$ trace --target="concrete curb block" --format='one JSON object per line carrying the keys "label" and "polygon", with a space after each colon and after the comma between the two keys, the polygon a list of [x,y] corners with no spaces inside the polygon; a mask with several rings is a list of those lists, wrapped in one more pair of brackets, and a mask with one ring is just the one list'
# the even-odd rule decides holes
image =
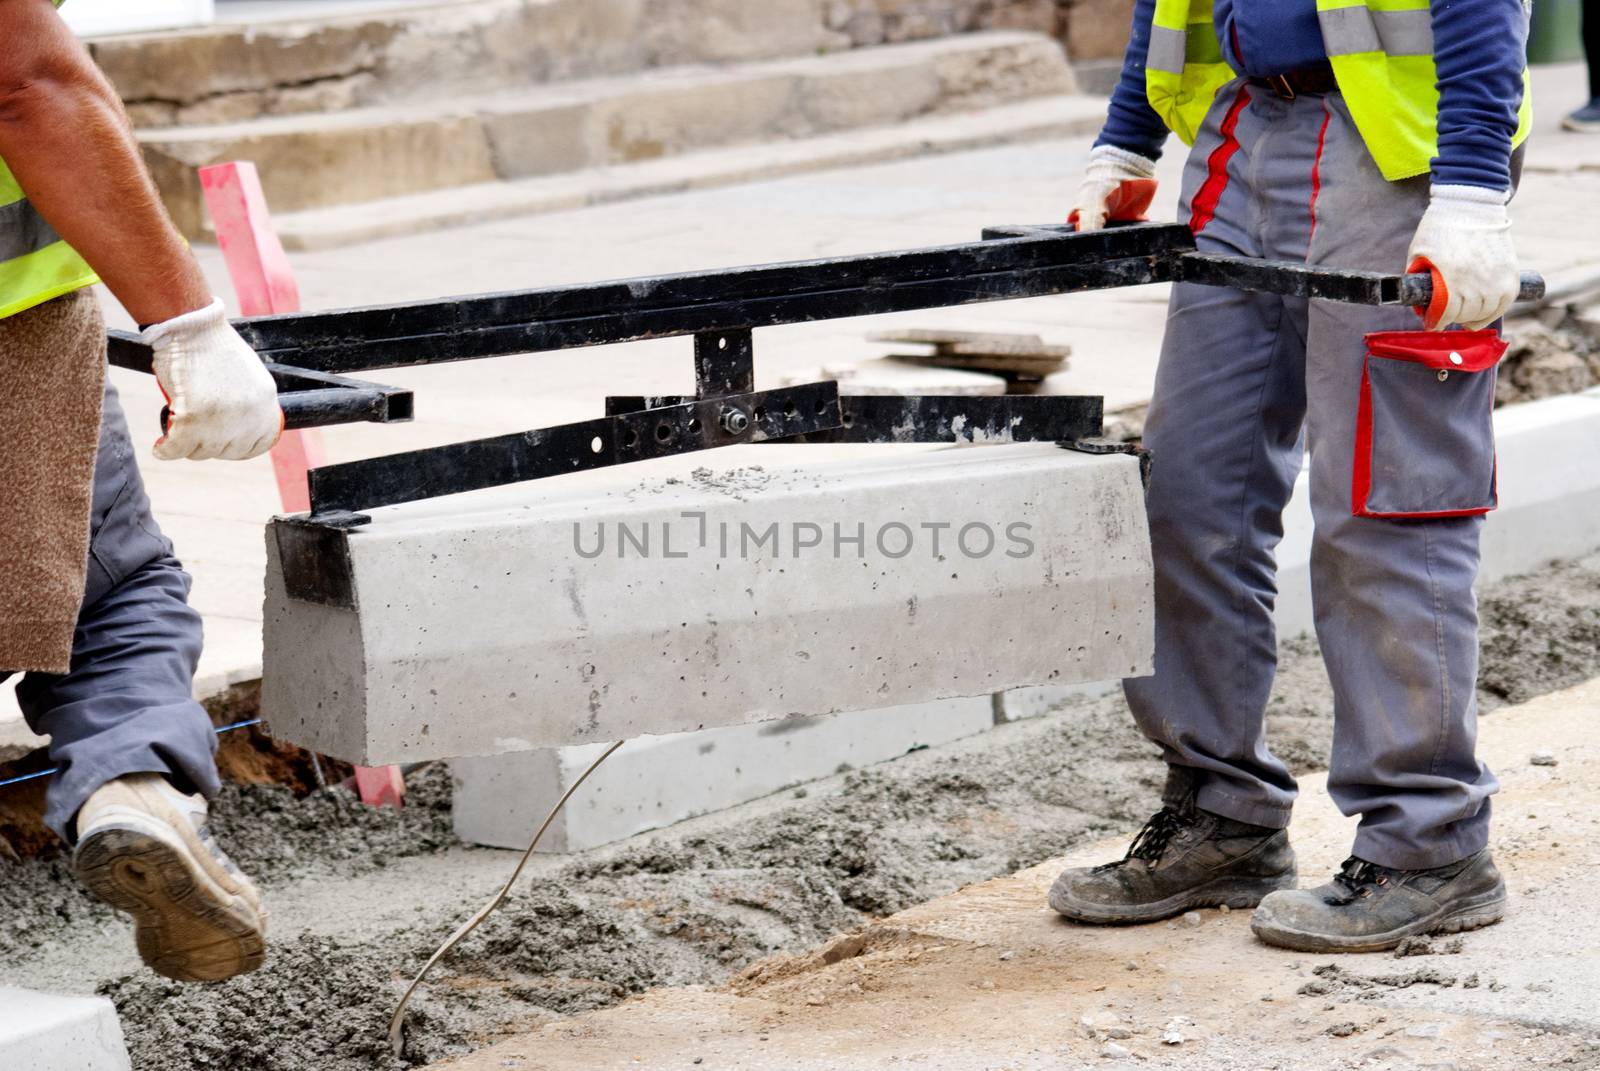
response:
{"label": "concrete curb block", "polygon": [[62,996],[0,986],[0,1067],[10,1071],[129,1071],[131,1065],[114,1005],[103,997]]}
{"label": "concrete curb block", "polygon": [[347,537],[347,587],[331,596],[295,557],[294,531],[278,521],[268,530],[267,655],[261,710],[280,739],[367,765],[528,751],[978,695],[1025,683],[1095,680],[1150,664],[1149,559],[1137,465],[1128,457],[1090,457],[1042,445],[1001,448],[853,452],[830,461],[763,451],[761,466],[716,474],[694,457],[664,459],[645,483],[628,473],[505,489],[470,512],[455,504],[421,503],[384,513]]}
{"label": "concrete curb block", "polygon": [[[896,707],[865,715],[830,715],[631,740],[597,770],[540,843],[542,852],[580,851],[741,803],[836,773],[842,765],[861,767],[890,759],[917,748],[940,745],[987,730],[994,722],[989,696]],[[469,843],[522,850],[559,796],[607,746],[589,745],[450,761],[454,784],[453,818],[457,834]]]}

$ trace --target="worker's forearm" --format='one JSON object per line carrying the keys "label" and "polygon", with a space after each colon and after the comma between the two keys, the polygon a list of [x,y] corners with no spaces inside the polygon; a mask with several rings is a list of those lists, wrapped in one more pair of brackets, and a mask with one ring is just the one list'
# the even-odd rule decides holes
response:
{"label": "worker's forearm", "polygon": [[213,300],[204,276],[162,207],[116,93],[48,3],[37,0],[0,0],[0,155],[42,217],[83,256],[138,323],[156,323],[204,306]]}

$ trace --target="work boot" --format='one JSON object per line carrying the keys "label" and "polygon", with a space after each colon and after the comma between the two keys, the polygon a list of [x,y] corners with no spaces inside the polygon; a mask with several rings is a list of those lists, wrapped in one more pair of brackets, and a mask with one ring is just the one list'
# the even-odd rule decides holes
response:
{"label": "work boot", "polygon": [[157,973],[178,981],[218,981],[257,969],[264,957],[265,914],[256,888],[216,845],[207,826],[207,806],[202,796],[182,794],[157,773],[145,773],[123,776],[100,787],[88,798],[77,818],[78,843],[73,856],[73,868],[86,887],[106,903],[134,917],[139,955]]}
{"label": "work boot", "polygon": [[1583,133],[1600,133],[1600,98],[1595,98],[1583,107],[1564,117],[1561,124],[1564,129],[1571,131]]}
{"label": "work boot", "polygon": [[1198,809],[1190,802],[1178,807],[1168,806],[1153,816],[1139,832],[1123,859],[1106,865],[1066,870],[1054,883],[1047,898],[1051,908],[1072,921],[1100,924],[1126,924],[1158,921],[1204,907],[1250,908],[1274,891],[1295,887],[1296,861],[1285,830],[1249,825]]}
{"label": "work boot", "polygon": [[1366,952],[1393,949],[1410,935],[1454,933],[1490,925],[1503,917],[1507,895],[1505,884],[1486,849],[1464,860],[1434,869],[1405,871],[1383,868],[1352,856],[1328,884],[1311,890],[1276,892],[1263,901],[1252,917],[1252,929],[1263,942],[1280,947],[1307,952]]}

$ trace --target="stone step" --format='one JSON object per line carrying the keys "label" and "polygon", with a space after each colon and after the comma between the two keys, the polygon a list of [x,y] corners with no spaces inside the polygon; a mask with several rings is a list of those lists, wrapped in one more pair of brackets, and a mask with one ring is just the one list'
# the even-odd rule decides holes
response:
{"label": "stone step", "polygon": [[991,32],[827,55],[724,66],[691,66],[475,96],[441,97],[418,103],[139,132],[145,155],[178,226],[190,237],[203,236],[205,215],[196,167],[231,160],[252,160],[260,170],[269,204],[280,214],[666,158],[694,150],[814,137],[1072,93],[1074,77],[1057,41],[1039,34]]}
{"label": "stone step", "polygon": [[449,0],[384,10],[305,17],[305,5],[289,7],[296,17],[264,21],[259,17],[192,30],[110,36],[90,41],[91,52],[119,90],[138,127],[225,122],[483,92],[572,79],[593,78],[679,64],[738,62],[849,49],[852,36],[829,30],[815,0]]}
{"label": "stone step", "polygon": [[651,161],[522,180],[490,182],[347,205],[273,215],[285,247],[299,252],[523,215],[572,210],[589,206],[811,172],[1012,143],[1093,133],[1104,120],[1104,100],[1078,96],[1053,96],[956,115],[942,116],[791,141],[781,141],[698,151]]}
{"label": "stone step", "polygon": [[1151,568],[1138,461],[1128,456],[1088,456],[1045,444],[962,448],[761,446],[679,457],[373,511],[372,523],[349,531],[308,559],[290,524],[276,520],[269,530],[262,710],[274,737],[352,762],[374,765],[525,751],[845,712],[858,720],[886,708],[1038,685],[1093,681],[1147,672],[1152,650]]}

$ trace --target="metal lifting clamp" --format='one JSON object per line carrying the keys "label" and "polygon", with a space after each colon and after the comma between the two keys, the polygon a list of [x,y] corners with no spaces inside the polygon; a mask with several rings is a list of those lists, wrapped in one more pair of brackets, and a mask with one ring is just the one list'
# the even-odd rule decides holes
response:
{"label": "metal lifting clamp", "polygon": [[[362,510],[585,470],[737,444],[781,441],[853,443],[1057,442],[1102,452],[1102,399],[1097,396],[841,396],[834,381],[754,391],[753,330],[761,327],[1175,281],[1369,305],[1426,306],[1432,297],[1431,276],[1319,269],[1296,263],[1199,253],[1187,226],[1138,222],[1080,235],[1071,225],[990,227],[978,243],[342,310],[249,318],[234,322],[277,379],[287,428],[411,420],[414,400],[407,390],[346,378],[349,373],[688,335],[694,338],[696,393],[692,396],[608,396],[605,415],[592,420],[325,466],[309,472],[310,526],[344,528],[367,522]],[[131,334],[112,332],[108,351],[112,364],[149,373],[152,354]],[[1522,300],[1543,296],[1543,279],[1523,276]]]}

